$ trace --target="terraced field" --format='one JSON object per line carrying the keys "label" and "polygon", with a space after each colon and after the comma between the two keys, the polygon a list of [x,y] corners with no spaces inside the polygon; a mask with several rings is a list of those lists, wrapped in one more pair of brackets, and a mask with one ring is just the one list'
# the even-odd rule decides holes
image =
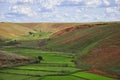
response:
{"label": "terraced field", "polygon": [[[111,78],[110,78],[94,74],[85,72],[86,71],[76,68],[73,62],[72,63],[73,57],[73,55],[69,53],[57,52],[51,52],[38,50],[32,49],[15,48],[7,48],[2,50],[9,52],[13,52],[20,55],[26,56],[30,56],[35,57],[42,56],[43,58],[43,60],[39,63],[26,65],[13,67],[10,68],[0,69],[0,80],[116,80]],[[87,77],[86,75],[87,73]]]}

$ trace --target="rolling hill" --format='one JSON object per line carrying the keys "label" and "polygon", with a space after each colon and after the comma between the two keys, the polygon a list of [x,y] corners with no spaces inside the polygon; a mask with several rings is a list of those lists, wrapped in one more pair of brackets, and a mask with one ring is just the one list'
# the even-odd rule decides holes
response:
{"label": "rolling hill", "polygon": [[30,28],[36,31],[50,32],[56,32],[63,29],[70,27],[77,26],[75,25],[80,25],[80,23],[15,23],[25,27]]}
{"label": "rolling hill", "polygon": [[39,33],[38,34],[40,33],[42,34],[45,33],[49,33],[47,32],[52,33],[53,33],[68,27],[70,27],[80,24],[78,23],[13,23],[1,22],[0,25],[0,37],[3,38],[8,38],[12,39],[17,38],[28,37],[29,36],[29,32],[35,33]]}
{"label": "rolling hill", "polygon": [[[92,70],[96,69],[104,71],[109,73],[114,74],[120,75],[120,40],[120,23],[118,22],[116,23],[108,23],[100,25],[85,26],[81,26],[81,25],[77,27],[67,28],[53,34],[49,40],[43,45],[45,46],[41,46],[40,45],[41,49],[52,51],[56,51],[67,52],[75,54],[75,62],[77,66],[77,67],[82,68],[88,69],[88,68]],[[94,70],[93,72],[95,72]]]}
{"label": "rolling hill", "polygon": [[0,23],[0,37],[7,38],[15,38],[23,36],[21,35],[26,35],[30,32],[36,32],[33,30],[22,26],[12,23]]}

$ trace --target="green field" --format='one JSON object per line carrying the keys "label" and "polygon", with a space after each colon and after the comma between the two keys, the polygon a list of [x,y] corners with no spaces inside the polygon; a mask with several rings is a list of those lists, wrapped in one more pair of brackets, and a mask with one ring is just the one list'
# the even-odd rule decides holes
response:
{"label": "green field", "polygon": [[[116,79],[109,78],[102,76],[89,73],[85,72],[83,72],[83,70],[76,68],[74,63],[72,61],[73,59],[72,54],[59,52],[52,52],[37,50],[33,49],[13,48],[7,48],[2,50],[5,50],[3,51],[9,52],[13,52],[20,55],[29,56],[33,57],[42,56],[44,60],[39,63],[35,64],[24,65],[22,66],[18,66],[10,68],[1,69],[0,72],[0,80],[17,80],[15,79],[20,80],[89,80],[87,79],[92,80],[114,80]],[[98,79],[95,78],[100,78]]]}
{"label": "green field", "polygon": [[73,76],[85,78],[89,80],[113,80],[113,79],[105,77],[95,74],[83,72],[80,72],[73,74]]}
{"label": "green field", "polygon": [[39,32],[35,33],[29,32],[28,35],[22,36],[22,34],[20,38],[15,38],[18,40],[33,40],[41,38],[40,39],[48,38],[51,33],[52,32]]}

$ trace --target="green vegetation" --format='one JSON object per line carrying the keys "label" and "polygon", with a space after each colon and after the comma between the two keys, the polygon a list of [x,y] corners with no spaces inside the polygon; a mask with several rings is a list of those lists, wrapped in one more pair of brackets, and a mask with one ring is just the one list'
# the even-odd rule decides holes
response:
{"label": "green vegetation", "polygon": [[43,80],[84,80],[84,79],[72,76],[48,76],[42,79]]}
{"label": "green vegetation", "polygon": [[[82,71],[80,69],[76,68],[73,62],[71,62],[73,59],[72,55],[69,54],[71,53],[56,52],[52,52],[39,50],[31,49],[20,48],[16,48],[12,47],[14,48],[5,48],[2,50],[9,52],[13,52],[20,55],[35,57],[41,56],[44,59],[39,63],[26,65],[24,66],[19,66],[10,68],[2,69],[0,71],[0,80],[5,80],[12,79],[10,80],[14,79],[19,78],[18,80],[47,80],[72,80],[70,79],[79,80],[84,80],[88,79],[88,77],[84,77],[74,76],[79,73],[76,72]],[[107,79],[105,78],[107,77],[100,76],[101,79]],[[109,80],[114,80],[111,78],[107,78]],[[75,74],[72,73],[77,73]]]}
{"label": "green vegetation", "polygon": [[42,56],[43,60],[40,62],[45,63],[61,63],[65,65],[66,63],[66,66],[74,66],[74,63],[70,61],[74,60],[73,59],[70,54],[66,53],[58,52],[52,52],[37,50],[33,49],[29,49],[17,48],[7,48],[3,50],[10,52],[19,53],[21,54],[19,55],[28,56],[35,57]]}
{"label": "green vegetation", "polygon": [[36,32],[38,33],[29,32],[28,35],[24,35],[19,38],[15,38],[18,40],[33,40],[40,39],[49,38],[49,34],[50,36],[51,32]]}
{"label": "green vegetation", "polygon": [[[54,71],[59,72],[63,72],[61,71],[66,72],[72,72],[80,70],[79,69],[72,67],[62,66],[64,67],[60,67],[58,66],[60,65],[55,65],[59,67],[54,67],[55,66],[49,67],[49,65],[47,66],[33,65],[29,65],[31,66],[26,66],[16,67],[16,69],[21,69],[25,70],[23,69],[34,70],[39,70],[37,71],[41,70],[46,71],[51,71],[56,72]],[[41,64],[42,64],[42,63],[41,62]],[[51,64],[52,64],[52,63],[51,62]]]}
{"label": "green vegetation", "polygon": [[0,73],[0,80],[39,80],[41,78],[39,77],[34,77],[22,75],[9,74],[5,73]]}
{"label": "green vegetation", "polygon": [[74,75],[75,76],[85,78],[89,80],[115,80],[117,79],[113,79],[105,77],[95,74],[83,72],[79,72],[72,75]]}

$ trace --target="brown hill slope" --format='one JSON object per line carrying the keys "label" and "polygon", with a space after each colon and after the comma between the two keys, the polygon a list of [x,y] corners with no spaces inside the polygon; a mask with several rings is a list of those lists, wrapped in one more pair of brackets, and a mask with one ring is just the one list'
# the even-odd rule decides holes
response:
{"label": "brown hill slope", "polygon": [[22,35],[26,35],[30,32],[35,32],[35,31],[29,28],[24,27],[13,23],[0,23],[0,37],[9,38],[20,37]]}
{"label": "brown hill slope", "polygon": [[63,29],[70,27],[72,27],[80,24],[78,23],[15,23],[21,25],[25,27],[30,28],[36,31],[40,31],[47,32],[45,31],[50,32],[56,32]]}
{"label": "brown hill slope", "polygon": [[0,25],[0,37],[7,38],[19,38],[23,36],[29,35],[29,32],[37,33],[42,32],[49,32],[53,33],[57,31],[61,30],[65,28],[70,27],[77,25],[79,24],[77,23],[11,23],[1,22]]}
{"label": "brown hill slope", "polygon": [[0,51],[0,67],[8,67],[18,65],[30,63],[34,62],[34,60],[32,58],[28,57],[21,56],[16,54],[10,53],[8,53]]}

